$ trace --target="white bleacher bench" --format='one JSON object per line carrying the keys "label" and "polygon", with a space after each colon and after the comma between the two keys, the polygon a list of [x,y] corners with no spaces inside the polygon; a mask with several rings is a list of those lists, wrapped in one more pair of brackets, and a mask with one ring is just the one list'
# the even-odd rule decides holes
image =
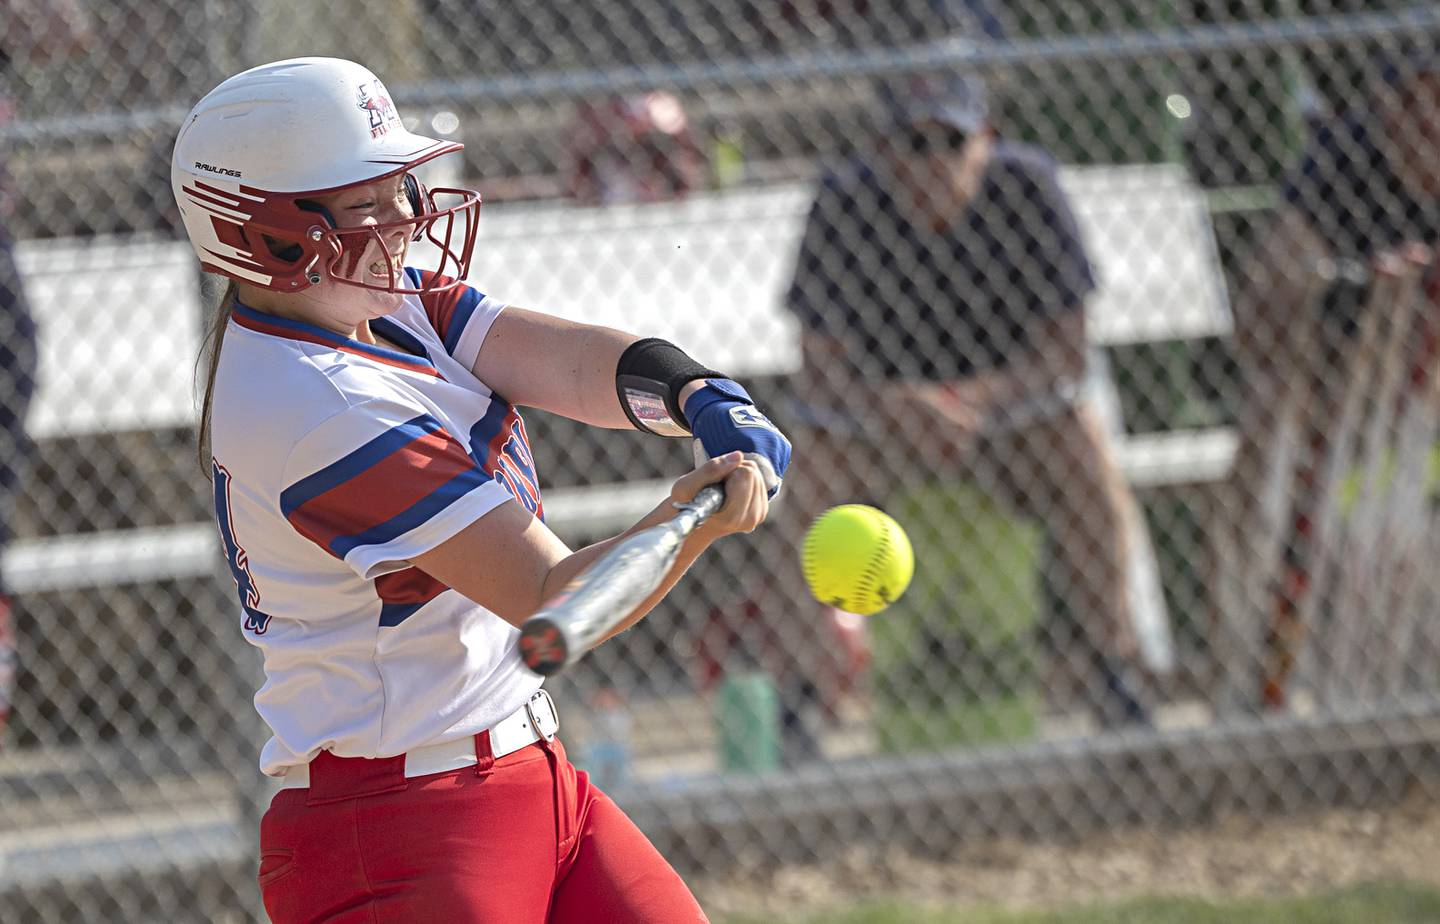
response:
{"label": "white bleacher bench", "polygon": [[[783,184],[698,195],[682,202],[600,208],[524,203],[485,207],[470,282],[504,301],[671,339],[738,377],[787,374],[800,368],[799,328],[782,304],[813,186]],[[29,425],[38,438],[109,431],[189,426],[196,420],[193,374],[203,315],[193,257],[184,241],[140,236],[21,244],[20,263],[41,332],[40,382]],[[1094,346],[1224,335],[1231,324],[1215,243],[1201,192],[1180,169],[1165,164],[1068,168],[1061,172],[1101,283],[1088,306],[1088,328]],[[207,523],[18,542],[7,553],[4,565],[16,592],[214,573],[218,549],[213,528]],[[1126,436],[1110,387],[1106,403],[1121,465],[1136,487],[1215,480],[1227,472],[1235,449],[1235,434],[1224,428]],[[558,530],[589,534],[615,529],[643,515],[667,489],[668,480],[547,491],[547,517]]]}
{"label": "white bleacher bench", "polygon": [[200,336],[198,275],[189,245],[159,236],[136,235],[21,243],[16,254],[39,330],[38,388],[26,423],[32,436],[42,439],[56,436],[185,426],[194,419],[193,373]]}

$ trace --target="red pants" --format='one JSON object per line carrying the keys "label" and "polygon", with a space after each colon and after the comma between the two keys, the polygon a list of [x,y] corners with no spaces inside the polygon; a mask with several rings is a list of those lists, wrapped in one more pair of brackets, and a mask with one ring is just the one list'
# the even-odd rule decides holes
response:
{"label": "red pants", "polygon": [[489,757],[488,733],[477,737],[479,765],[412,779],[403,777],[403,759],[341,759],[323,751],[311,765],[311,788],[279,791],[262,821],[259,882],[267,911],[276,924],[299,922],[362,922],[538,924],[706,922],[705,916],[681,878],[621,810],[568,761],[558,740],[531,745],[497,760]]}

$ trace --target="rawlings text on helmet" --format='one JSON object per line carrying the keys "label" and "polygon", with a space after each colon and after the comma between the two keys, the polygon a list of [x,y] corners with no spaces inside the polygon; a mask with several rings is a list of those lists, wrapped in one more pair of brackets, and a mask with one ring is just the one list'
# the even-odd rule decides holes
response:
{"label": "rawlings text on helmet", "polygon": [[241,171],[221,167],[217,167],[197,161],[194,164],[196,169],[240,179],[243,175]]}

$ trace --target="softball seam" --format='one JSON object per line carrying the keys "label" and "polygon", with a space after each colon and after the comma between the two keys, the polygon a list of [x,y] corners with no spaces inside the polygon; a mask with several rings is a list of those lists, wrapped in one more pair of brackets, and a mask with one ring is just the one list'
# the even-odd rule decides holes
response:
{"label": "softball seam", "polygon": [[[880,540],[876,545],[866,569],[862,573],[859,584],[856,589],[858,595],[870,596],[881,566],[888,555],[891,545],[891,531],[888,523],[881,521],[882,531]],[[882,605],[889,602],[880,598]]]}

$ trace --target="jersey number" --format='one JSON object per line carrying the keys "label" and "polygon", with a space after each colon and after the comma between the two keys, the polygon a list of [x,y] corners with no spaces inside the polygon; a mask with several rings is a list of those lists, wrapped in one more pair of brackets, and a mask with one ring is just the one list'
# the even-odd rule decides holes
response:
{"label": "jersey number", "polygon": [[241,605],[245,616],[243,629],[258,635],[264,634],[272,617],[258,610],[261,599],[249,566],[247,553],[239,544],[234,534],[230,494],[230,473],[217,461],[212,459],[215,510],[221,538],[227,562],[238,590]]}

